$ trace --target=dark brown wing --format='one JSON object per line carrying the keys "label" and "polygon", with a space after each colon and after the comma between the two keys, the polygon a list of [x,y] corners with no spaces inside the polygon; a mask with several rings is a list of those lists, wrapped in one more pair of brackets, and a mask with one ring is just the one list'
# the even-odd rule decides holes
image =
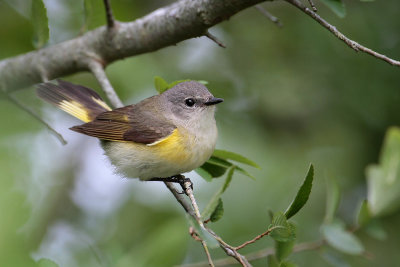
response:
{"label": "dark brown wing", "polygon": [[156,96],[144,100],[138,104],[116,109],[111,111],[105,112],[96,117],[93,121],[82,125],[72,127],[71,130],[91,136],[106,140],[119,141],[132,141],[137,143],[150,144],[158,141],[170,135],[176,127],[171,123],[166,120],[162,112],[158,107],[158,102]]}

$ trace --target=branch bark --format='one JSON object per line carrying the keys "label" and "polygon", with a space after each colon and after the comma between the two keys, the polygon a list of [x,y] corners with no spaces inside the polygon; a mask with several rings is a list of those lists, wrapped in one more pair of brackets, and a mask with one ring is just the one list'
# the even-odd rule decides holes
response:
{"label": "branch bark", "polygon": [[105,67],[112,62],[127,57],[154,51],[180,42],[184,40],[205,35],[209,28],[229,18],[240,11],[263,1],[264,0],[200,0],[196,1],[182,0],[160,9],[132,22],[116,24],[112,31],[107,30],[107,26],[100,27],[77,38],[12,58],[0,61],[0,90],[8,92],[42,82],[42,76],[50,80],[77,72],[89,70],[89,64],[94,58]]}

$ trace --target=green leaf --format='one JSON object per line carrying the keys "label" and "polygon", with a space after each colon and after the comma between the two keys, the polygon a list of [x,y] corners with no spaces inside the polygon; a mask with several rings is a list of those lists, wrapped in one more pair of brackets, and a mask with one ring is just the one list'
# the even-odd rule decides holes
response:
{"label": "green leaf", "polygon": [[59,265],[53,261],[49,259],[45,258],[41,258],[37,263],[37,266],[40,267],[58,267]]}
{"label": "green leaf", "polygon": [[311,192],[313,179],[314,175],[314,168],[312,164],[311,164],[309,168],[309,170],[304,181],[297,194],[295,198],[285,212],[286,218],[288,219],[295,215],[306,203],[308,200],[309,196]]}
{"label": "green leaf", "polygon": [[222,217],[224,213],[223,203],[221,198],[219,198],[218,201],[218,203],[216,207],[212,213],[210,217],[211,222],[215,222],[222,218]]}
{"label": "green leaf", "polygon": [[338,250],[344,253],[355,255],[359,255],[364,252],[364,248],[362,244],[356,236],[352,233],[346,230],[344,225],[341,221],[336,221],[332,223],[322,225],[321,229],[322,233],[326,240],[329,245]]}
{"label": "green leaf", "polygon": [[245,170],[243,168],[236,166],[238,165],[233,165],[237,171],[250,178],[254,180],[255,180],[255,177],[253,176]]}
{"label": "green leaf", "polygon": [[216,165],[206,162],[200,168],[204,170],[210,174],[212,178],[217,178],[223,176],[227,170],[227,168],[226,167],[222,167],[218,165]]}
{"label": "green leaf", "polygon": [[232,179],[235,168],[233,165],[229,170],[226,178],[224,183],[221,187],[213,196],[205,208],[202,213],[202,217],[204,220],[208,219],[215,210],[217,207],[219,203],[219,199],[220,199],[222,195],[228,187],[229,186]]}
{"label": "green leaf", "polygon": [[361,204],[359,210],[359,212],[357,218],[357,225],[360,227],[362,227],[366,225],[371,219],[371,214],[368,206],[368,202],[367,200],[363,200]]}
{"label": "green leaf", "polygon": [[280,265],[276,257],[274,256],[276,255],[268,255],[267,258],[267,266],[270,267],[279,267]]}
{"label": "green leaf", "polygon": [[213,176],[212,175],[212,174],[205,169],[206,168],[200,167],[196,169],[195,168],[195,172],[201,176],[202,178],[208,182],[212,181]]}
{"label": "green leaf", "polygon": [[322,4],[323,3],[333,11],[338,17],[343,18],[345,17],[346,13],[346,11],[344,3],[343,4],[342,0],[321,0]]}
{"label": "green leaf", "polygon": [[359,0],[362,2],[374,2],[376,0]]}
{"label": "green leaf", "polygon": [[223,159],[217,157],[211,156],[209,160],[207,162],[214,165],[226,168],[230,168],[233,164]]}
{"label": "green leaf", "polygon": [[185,80],[180,80],[174,81],[168,84],[168,88],[166,89],[169,89],[175,86],[180,83],[184,82],[191,81],[190,79],[183,79]]}
{"label": "green leaf", "polygon": [[[252,175],[242,168],[231,163],[224,159],[218,158],[220,157],[211,156],[211,158],[204,164],[201,167],[205,168],[209,173],[213,175],[213,177],[219,177],[223,175],[227,169],[235,165],[235,169],[246,176],[250,178],[255,179]],[[212,167],[208,165],[210,165],[215,165]]]}
{"label": "green leaf", "polygon": [[222,150],[218,150],[216,149],[213,154],[213,156],[222,159],[229,159],[238,162],[246,164],[252,166],[256,168],[260,168],[258,164],[251,160],[239,154],[233,152]]}
{"label": "green leaf", "polygon": [[198,80],[196,81],[204,85],[210,84],[209,83],[209,82],[204,80]]}
{"label": "green leaf", "polygon": [[378,216],[389,215],[399,210],[400,206],[400,128],[396,127],[392,127],[387,131],[379,162],[379,165],[372,165],[368,166],[366,171],[367,177],[368,193],[368,197],[367,197],[371,213],[374,217]]}
{"label": "green leaf", "polygon": [[235,169],[240,172],[246,176],[250,178],[255,179],[254,177],[242,168],[227,161],[227,160],[219,158],[219,157],[212,156],[207,162],[208,163],[218,166],[226,168],[226,169],[231,167],[235,165]]}
{"label": "green leaf", "polygon": [[36,48],[40,48],[44,46],[48,40],[49,38],[49,33],[48,22],[47,11],[44,4],[42,0],[32,0],[32,13],[31,20],[33,25],[34,33],[34,38],[33,43],[35,47]]}
{"label": "green leaf", "polygon": [[296,229],[294,224],[288,222],[286,217],[282,212],[278,212],[276,213],[275,213],[271,224],[269,225],[268,229],[273,229],[270,234],[270,235],[275,241],[286,242],[294,240],[296,237]]}
{"label": "green leaf", "polygon": [[340,202],[340,191],[339,186],[336,180],[332,178],[327,178],[326,181],[326,188],[327,186],[326,193],[327,191],[326,212],[324,220],[326,224],[332,222]]}
{"label": "green leaf", "polygon": [[154,79],[154,84],[156,89],[159,94],[160,94],[169,89],[168,84],[164,79],[159,76],[155,76]]}
{"label": "green leaf", "polygon": [[287,258],[291,253],[293,249],[294,243],[295,245],[295,240],[290,240],[292,241],[285,242],[275,241],[275,254],[277,258],[279,261],[280,262]]}

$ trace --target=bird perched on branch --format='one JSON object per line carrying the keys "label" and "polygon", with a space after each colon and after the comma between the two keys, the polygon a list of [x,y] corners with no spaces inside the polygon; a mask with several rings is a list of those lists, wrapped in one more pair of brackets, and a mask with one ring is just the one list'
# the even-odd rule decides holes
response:
{"label": "bird perched on branch", "polygon": [[214,150],[217,138],[217,129],[214,116],[215,112],[215,104],[222,103],[223,99],[214,97],[203,84],[194,81],[182,82],[161,94],[147,98],[136,104],[115,109],[111,109],[96,92],[86,87],[59,80],[58,84],[48,83],[39,84],[37,91],[39,97],[86,123],[72,127],[71,130],[100,139],[102,147],[116,169],[116,171],[126,177],[147,180],[154,178],[166,178],[190,171],[200,166],[209,159]]}

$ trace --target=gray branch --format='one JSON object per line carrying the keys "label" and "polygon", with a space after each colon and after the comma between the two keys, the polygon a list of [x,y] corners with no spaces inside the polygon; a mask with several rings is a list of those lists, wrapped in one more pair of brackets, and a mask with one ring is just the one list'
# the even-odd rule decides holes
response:
{"label": "gray branch", "polygon": [[8,92],[42,82],[43,76],[50,80],[76,72],[89,70],[89,64],[95,59],[104,67],[117,60],[136,55],[154,51],[180,42],[184,40],[205,35],[208,29],[244,9],[264,1],[262,0],[200,0],[196,1],[182,0],[160,9],[132,22],[116,24],[112,31],[108,31],[106,26],[100,27],[77,38],[12,58],[0,61],[0,90]]}

